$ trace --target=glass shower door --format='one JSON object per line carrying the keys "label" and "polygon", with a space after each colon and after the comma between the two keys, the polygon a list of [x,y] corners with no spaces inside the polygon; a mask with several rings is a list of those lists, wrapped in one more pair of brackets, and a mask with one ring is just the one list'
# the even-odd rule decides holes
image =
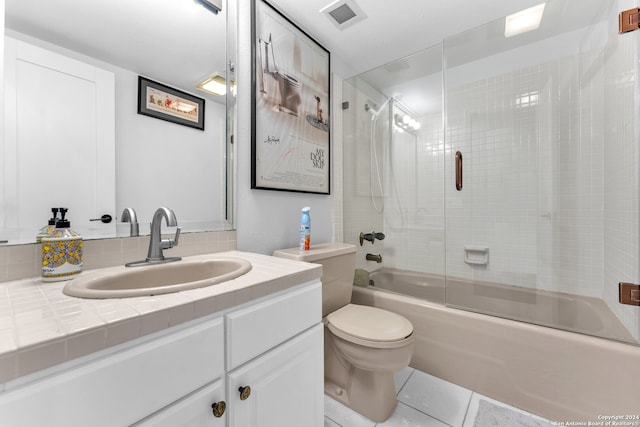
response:
{"label": "glass shower door", "polygon": [[[438,45],[366,72],[345,81],[343,88],[343,99],[348,107],[343,111],[344,195],[344,242],[355,243],[358,250],[356,258],[357,268],[367,270],[376,287],[440,303],[444,303],[444,149],[442,118],[442,46]],[[384,234],[384,240],[359,241],[360,232],[369,234],[373,231]],[[372,260],[380,254],[379,263]]]}
{"label": "glass shower door", "polygon": [[[634,6],[627,1],[604,2],[597,0],[551,0],[544,4],[539,28],[511,36],[503,18],[448,39],[444,43],[446,250],[446,303],[450,306],[637,344],[640,340],[640,308],[618,304],[618,282],[639,282],[638,135],[638,32],[618,35],[618,11]],[[456,152],[462,156],[462,189],[456,187]]]}

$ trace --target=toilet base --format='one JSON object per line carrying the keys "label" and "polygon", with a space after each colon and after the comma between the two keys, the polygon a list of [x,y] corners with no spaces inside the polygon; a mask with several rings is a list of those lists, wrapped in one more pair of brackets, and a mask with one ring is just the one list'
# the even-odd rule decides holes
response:
{"label": "toilet base", "polygon": [[[324,354],[325,394],[366,417],[376,422],[385,422],[393,412],[397,404],[394,373],[408,366],[413,350],[414,342],[413,337],[405,339],[399,347],[379,348],[364,347],[344,340],[335,335],[325,325],[324,332]],[[349,360],[356,360],[358,364],[350,363]]]}
{"label": "toilet base", "polygon": [[397,403],[394,379],[393,373],[387,372],[375,372],[365,371],[351,367],[350,383],[345,389],[325,378],[325,394],[375,422],[383,422],[388,419],[393,412]]}

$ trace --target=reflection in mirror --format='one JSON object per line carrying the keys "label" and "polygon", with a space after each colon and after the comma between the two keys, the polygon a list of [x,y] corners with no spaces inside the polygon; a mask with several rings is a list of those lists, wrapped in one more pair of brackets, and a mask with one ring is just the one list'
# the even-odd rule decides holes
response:
{"label": "reflection in mirror", "polygon": [[[158,207],[165,206],[174,210],[184,232],[227,230],[232,228],[227,200],[228,166],[225,96],[218,96],[197,89],[198,84],[214,73],[225,75],[226,1],[217,16],[194,1],[156,0],[79,2],[74,0],[5,0],[4,125],[0,148],[2,155],[0,171],[4,186],[0,189],[0,240],[8,240],[9,244],[34,242],[38,230],[47,224],[53,207],[67,207],[72,227],[86,238],[129,236],[131,224],[122,222],[122,213],[127,207],[136,210],[141,235],[149,234],[150,218]],[[204,100],[204,131],[137,113],[139,75]],[[91,221],[104,215],[113,216],[113,222]]]}

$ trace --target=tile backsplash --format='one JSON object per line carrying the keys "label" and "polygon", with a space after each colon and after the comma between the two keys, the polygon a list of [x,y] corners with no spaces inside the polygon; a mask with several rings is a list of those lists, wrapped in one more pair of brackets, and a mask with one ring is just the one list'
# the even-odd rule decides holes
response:
{"label": "tile backsplash", "polygon": [[[149,236],[135,237],[90,240],[84,241],[84,269],[86,270],[116,266],[127,262],[146,258],[149,242]],[[41,274],[41,244],[26,244],[12,246],[0,247],[0,282],[36,277]],[[216,232],[185,233],[180,236],[179,245],[165,252],[173,256],[187,256],[232,250],[236,250],[236,231],[220,231]]]}

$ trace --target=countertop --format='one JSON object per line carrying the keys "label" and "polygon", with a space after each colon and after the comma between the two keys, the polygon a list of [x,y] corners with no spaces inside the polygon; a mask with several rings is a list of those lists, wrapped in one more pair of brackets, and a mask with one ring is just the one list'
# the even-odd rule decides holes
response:
{"label": "countertop", "polygon": [[263,255],[237,251],[229,251],[188,257],[184,259],[205,259],[215,257],[234,257],[248,260],[252,265],[251,271],[235,279],[219,284],[197,289],[162,295],[116,299],[84,299],[67,296],[61,292],[67,281],[57,282],[43,282],[39,277],[0,283],[0,392],[2,383],[71,360],[204,316],[224,310],[283,290],[304,282],[320,278],[322,269],[320,265],[306,263]]}

